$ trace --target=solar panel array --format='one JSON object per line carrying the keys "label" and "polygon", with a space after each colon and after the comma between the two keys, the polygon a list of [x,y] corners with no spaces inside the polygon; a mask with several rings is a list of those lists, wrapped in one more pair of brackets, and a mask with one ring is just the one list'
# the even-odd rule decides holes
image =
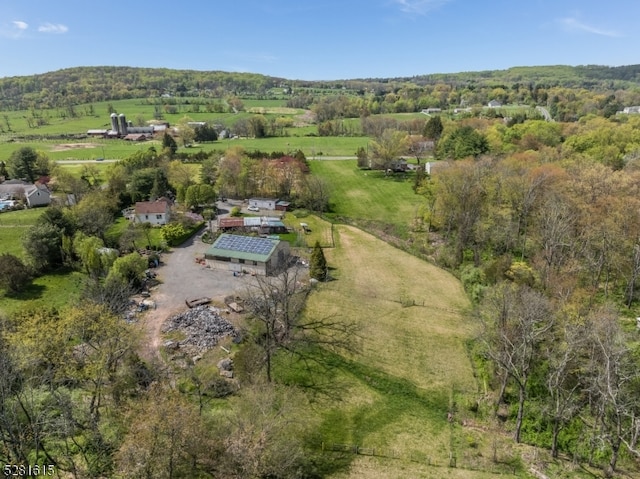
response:
{"label": "solar panel array", "polygon": [[216,248],[221,249],[263,255],[268,255],[274,247],[274,241],[269,239],[244,236],[228,235],[222,235],[218,240],[215,245]]}

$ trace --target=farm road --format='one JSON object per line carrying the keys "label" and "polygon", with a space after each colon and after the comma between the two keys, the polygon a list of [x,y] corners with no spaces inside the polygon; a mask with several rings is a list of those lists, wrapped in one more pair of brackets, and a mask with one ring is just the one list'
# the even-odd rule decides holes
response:
{"label": "farm road", "polygon": [[180,246],[174,248],[168,253],[162,255],[162,264],[155,270],[161,283],[152,290],[151,299],[156,303],[156,308],[147,312],[140,323],[143,328],[145,337],[142,352],[144,357],[149,360],[159,356],[159,349],[162,344],[162,327],[166,319],[186,309],[185,299],[207,296],[215,300],[222,301],[225,296],[241,293],[246,289],[246,281],[251,277],[234,277],[231,272],[212,270],[196,263],[195,259],[202,256],[210,245],[202,242],[199,234]]}

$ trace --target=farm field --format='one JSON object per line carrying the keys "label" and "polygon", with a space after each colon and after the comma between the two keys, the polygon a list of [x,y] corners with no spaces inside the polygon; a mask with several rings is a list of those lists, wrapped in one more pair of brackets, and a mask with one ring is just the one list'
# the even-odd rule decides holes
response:
{"label": "farm field", "polygon": [[[88,129],[105,129],[110,127],[109,115],[111,111],[124,114],[135,124],[142,124],[156,117],[156,108],[164,109],[163,105],[154,105],[153,100],[131,99],[80,105],[75,108],[78,117],[71,117],[62,108],[35,112],[45,119],[47,124],[34,128],[29,126],[27,120],[34,113],[26,110],[4,112],[1,125],[3,132],[0,136],[0,158],[8,157],[14,151],[24,146],[31,146],[46,153],[52,160],[77,159],[91,160],[99,157],[121,159],[140,149],[159,145],[158,141],[138,143],[90,138],[50,140],[44,138],[49,135],[84,135]],[[317,126],[306,124],[307,118],[301,124],[297,119],[304,114],[304,110],[285,107],[286,100],[244,100],[246,111],[235,113],[218,113],[194,110],[194,105],[187,104],[175,105],[176,113],[162,112],[162,120],[174,125],[186,116],[195,121],[206,121],[230,126],[236,122],[260,113],[266,118],[288,117],[293,119],[299,127],[287,128],[287,137],[255,138],[224,140],[196,146],[187,150],[195,153],[198,149],[211,150],[222,150],[238,145],[248,150],[276,151],[291,152],[301,149],[308,158],[319,156],[354,156],[359,146],[367,147],[368,137],[317,137]],[[357,125],[359,119],[349,119],[350,124]]]}
{"label": "farm field", "polygon": [[[486,469],[473,455],[479,451],[486,457],[491,457],[487,441],[478,432],[447,423],[447,412],[456,409],[461,418],[472,414],[463,407],[474,399],[477,388],[464,344],[474,332],[467,313],[470,306],[458,280],[448,273],[397,249],[356,228],[336,225],[337,247],[326,251],[329,265],[338,268],[332,272],[337,280],[324,284],[310,299],[307,310],[312,314],[348,318],[360,325],[362,353],[336,360],[339,370],[337,381],[347,386],[339,405],[328,402],[321,413],[320,433],[325,445],[348,444],[377,449],[384,455],[394,451],[398,459],[355,456],[351,474],[335,476],[340,478],[403,477],[441,477],[445,469],[425,466],[427,462],[434,466],[447,466],[450,452],[458,457],[459,467]],[[494,477],[489,473],[461,472],[453,471],[450,477]],[[472,450],[467,442],[472,436],[479,450]],[[374,469],[388,471],[371,475]]]}
{"label": "farm field", "polygon": [[402,228],[406,227],[418,213],[422,198],[412,191],[413,176],[409,174],[404,178],[400,175],[385,177],[384,173],[380,171],[361,170],[357,168],[355,159],[342,161],[316,161],[310,162],[311,172],[326,180],[331,190],[331,216],[343,216],[355,219],[365,219],[395,225]]}

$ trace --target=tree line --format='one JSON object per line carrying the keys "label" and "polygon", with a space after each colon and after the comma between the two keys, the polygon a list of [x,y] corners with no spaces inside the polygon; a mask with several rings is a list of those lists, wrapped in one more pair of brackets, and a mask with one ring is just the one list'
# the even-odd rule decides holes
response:
{"label": "tree line", "polygon": [[563,144],[507,154],[480,154],[475,158],[442,162],[441,168],[423,180],[417,191],[425,197],[422,217],[428,238],[423,247],[438,263],[456,271],[476,305],[477,340],[472,350],[480,363],[479,372],[492,390],[493,414],[509,419],[516,441],[526,441],[604,468],[608,476],[615,471],[620,457],[638,459],[639,404],[637,390],[639,382],[635,317],[640,301],[638,279],[640,260],[640,169],[633,158],[616,166],[614,160],[576,152],[572,138],[594,134],[593,130],[567,139]]}

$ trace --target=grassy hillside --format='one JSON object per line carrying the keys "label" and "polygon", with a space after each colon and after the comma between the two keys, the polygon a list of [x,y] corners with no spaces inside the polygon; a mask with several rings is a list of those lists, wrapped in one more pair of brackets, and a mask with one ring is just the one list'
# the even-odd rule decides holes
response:
{"label": "grassy hillside", "polygon": [[[337,381],[346,388],[339,403],[328,403],[321,407],[322,423],[319,431],[326,447],[331,449],[334,444],[355,445],[366,448],[375,448],[378,454],[395,458],[354,456],[351,473],[340,477],[356,478],[443,477],[492,477],[491,471],[508,471],[503,466],[490,463],[492,441],[479,431],[461,425],[461,419],[474,417],[467,407],[476,397],[477,387],[464,344],[472,336],[472,325],[467,314],[469,304],[459,282],[448,273],[399,250],[353,227],[336,226],[337,247],[326,252],[329,264],[336,267],[334,281],[321,285],[319,291],[311,297],[308,307],[312,314],[337,316],[353,320],[361,327],[362,353],[337,359],[339,370]],[[456,457],[458,468],[481,469],[488,472],[448,471],[450,454]],[[500,445],[500,454],[511,457],[505,446]],[[454,412],[455,422],[447,422],[448,411]]]}

